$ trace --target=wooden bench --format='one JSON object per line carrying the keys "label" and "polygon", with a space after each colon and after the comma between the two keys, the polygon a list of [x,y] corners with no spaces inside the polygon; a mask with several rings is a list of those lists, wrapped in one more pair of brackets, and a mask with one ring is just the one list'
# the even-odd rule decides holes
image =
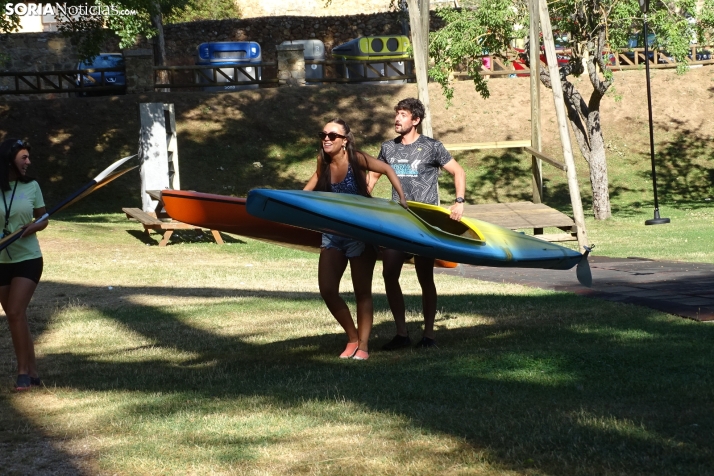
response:
{"label": "wooden bench", "polygon": [[[464,205],[464,216],[481,220],[514,230],[533,228],[535,232],[534,237],[553,242],[572,241],[577,240],[577,230],[573,219],[559,211],[542,204],[535,204],[531,202],[515,202],[511,203],[500,203],[477,205]],[[559,228],[566,233],[544,234],[536,232],[544,228]]]}
{"label": "wooden bench", "polygon": [[[163,235],[163,237],[158,246],[166,246],[175,230],[189,229],[198,230],[203,230],[199,227],[174,220],[169,220],[165,221],[158,219],[154,213],[148,213],[138,208],[123,208],[122,210],[126,215],[128,219],[133,219],[142,224],[146,233],[150,235],[151,229]],[[217,244],[223,244],[223,240],[219,232],[215,230],[210,230]]]}

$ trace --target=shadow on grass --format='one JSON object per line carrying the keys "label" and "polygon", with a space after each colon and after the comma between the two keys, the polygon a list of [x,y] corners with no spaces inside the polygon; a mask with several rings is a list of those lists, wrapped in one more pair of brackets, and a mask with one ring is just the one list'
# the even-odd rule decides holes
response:
{"label": "shadow on grass", "polygon": [[[476,204],[491,203],[502,203],[518,201],[529,201],[533,199],[532,186],[531,155],[513,150],[499,150],[501,151],[456,153],[456,158],[467,171],[467,202]],[[572,217],[572,208],[570,194],[565,173],[543,162],[543,203]],[[641,205],[636,202],[618,205],[628,194],[641,191],[630,186],[610,184],[610,197],[613,202],[613,210],[617,211],[619,216],[626,216],[633,212],[630,208],[637,208]],[[592,214],[592,200],[590,188],[583,186],[580,191],[583,207],[586,214]],[[442,174],[439,185],[442,192],[455,195],[453,180],[449,174]]]}
{"label": "shadow on grass", "polygon": [[[572,208],[568,184],[561,181],[555,181],[544,178],[544,203],[572,217]],[[641,213],[640,209],[643,204],[638,201],[634,201],[627,203],[622,203],[621,197],[641,190],[626,186],[615,186],[610,184],[609,191],[612,213],[622,218],[639,215]],[[585,216],[593,216],[592,201],[591,189],[580,188],[581,200]]]}
{"label": "shadow on grass", "polygon": [[[692,208],[711,207],[714,196],[714,150],[711,145],[714,138],[711,134],[711,129],[706,129],[703,123],[695,128],[688,128],[685,122],[671,116],[666,123],[659,123],[658,127],[673,135],[673,138],[658,148],[655,158],[658,198],[660,202],[672,205],[679,205],[683,202]],[[652,180],[651,170],[642,174],[643,178]],[[646,154],[647,160],[651,160],[650,155]]]}
{"label": "shadow on grass", "polygon": [[[508,151],[500,155],[488,154],[481,159],[480,175],[469,184],[467,195],[472,196],[479,196],[481,203],[523,201],[532,201],[530,159],[526,164],[525,155]],[[453,187],[453,180],[451,186]]]}
{"label": "shadow on grass", "polygon": [[[209,230],[176,230],[171,235],[170,240],[166,246],[169,246],[186,243],[217,243]],[[163,237],[163,234],[153,231],[150,234],[144,231],[136,230],[126,230],[128,234],[145,244],[151,246],[158,246]],[[246,242],[225,233],[219,233],[225,243],[231,243],[244,244]]]}
{"label": "shadow on grass", "polygon": [[[455,437],[471,450],[487,452],[489,463],[498,470],[536,471],[540,474],[711,474],[713,453],[710,438],[714,430],[714,416],[711,411],[714,383],[714,328],[664,317],[647,309],[592,300],[568,294],[513,296],[487,295],[441,295],[439,305],[443,310],[436,324],[440,348],[422,352],[411,349],[390,353],[375,350],[394,334],[393,322],[381,323],[374,328],[370,361],[360,363],[336,359],[346,340],[341,333],[304,337],[265,344],[257,344],[190,326],[166,307],[139,305],[98,308],[104,315],[151,342],[151,347],[164,347],[197,356],[182,364],[159,361],[112,362],[89,355],[70,352],[45,355],[39,366],[53,376],[47,384],[94,391],[125,390],[168,395],[167,399],[139,404],[112,418],[171,417],[182,411],[186,398],[223,399],[260,396],[298,414],[306,401],[332,402],[339,396],[375,412],[403,416],[414,428]],[[297,300],[316,306],[325,306],[317,293],[200,288],[122,288],[114,289],[123,298],[135,295],[250,298],[222,304],[228,313],[249,319],[254,306],[263,308]],[[212,440],[212,451],[236,463],[254,458],[268,441],[241,439],[238,449],[232,437]],[[91,297],[106,290],[81,286],[68,290],[66,283],[43,283],[45,293],[58,292]],[[448,322],[460,314],[471,315],[476,312],[490,324],[451,329]],[[375,295],[375,311],[387,311],[386,297]],[[42,334],[52,313],[48,309],[35,333]],[[408,295],[407,307],[419,310],[419,296]],[[417,337],[418,322],[410,322],[411,335]]]}
{"label": "shadow on grass", "polygon": [[[106,98],[71,98],[9,105],[0,112],[0,134],[26,138],[33,144],[33,164],[31,173],[38,177],[47,205],[52,206],[120,157],[136,153],[140,127],[138,105],[147,102],[173,103],[175,107],[178,136],[181,189],[244,197],[250,189],[257,187],[301,189],[314,169],[320,142],[316,136],[326,122],[340,116],[352,127],[358,148],[381,143],[393,134],[393,95],[400,93],[402,85],[322,85],[309,88],[276,88],[216,94],[205,92],[135,95]],[[130,173],[73,206],[73,213],[96,213],[119,212],[122,207],[140,207],[140,180],[138,171]]]}
{"label": "shadow on grass", "polygon": [[28,421],[26,416],[14,408],[12,403],[3,392],[0,396],[0,403],[4,409],[0,413],[0,459],[2,459],[2,474],[9,476],[20,476],[30,474],[61,474],[74,475],[85,474],[84,468],[76,463],[73,457],[53,443],[53,438],[36,425]]}

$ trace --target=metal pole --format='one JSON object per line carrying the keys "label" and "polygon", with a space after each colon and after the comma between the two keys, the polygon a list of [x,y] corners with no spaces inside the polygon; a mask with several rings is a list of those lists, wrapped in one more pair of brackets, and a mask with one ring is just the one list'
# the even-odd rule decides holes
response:
{"label": "metal pole", "polygon": [[649,124],[650,148],[652,175],[654,198],[654,218],[645,221],[645,225],[653,225],[670,223],[670,218],[661,218],[659,210],[657,192],[654,143],[653,125],[652,108],[650,78],[649,51],[648,44],[648,32],[647,15],[645,12],[644,17],[644,45],[645,55],[646,75],[647,97],[648,104]]}

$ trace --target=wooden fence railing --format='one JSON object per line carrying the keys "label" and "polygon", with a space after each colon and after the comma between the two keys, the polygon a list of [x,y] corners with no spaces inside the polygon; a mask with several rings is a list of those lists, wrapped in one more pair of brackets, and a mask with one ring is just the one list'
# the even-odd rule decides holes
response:
{"label": "wooden fence railing", "polygon": [[[229,90],[252,85],[274,86],[278,84],[277,65],[274,61],[225,66],[191,65],[154,67],[154,88],[163,90],[207,88],[219,88]],[[71,70],[38,72],[10,72],[0,73],[0,95],[10,95],[52,93],[123,92],[125,85],[112,83],[113,79],[105,73],[123,72],[123,68],[103,68],[99,69]],[[321,83],[415,82],[413,60],[402,58],[374,60],[304,60],[309,69],[306,79],[307,84]],[[640,69],[648,62],[651,68],[673,68],[678,65],[669,55],[657,50],[652,50],[646,59],[643,47],[618,51],[605,51],[613,71]],[[526,76],[530,73],[519,50],[511,50],[503,57],[485,54],[482,58],[483,67],[479,74],[486,76]],[[689,66],[714,65],[714,47],[710,45],[691,45]],[[557,50],[559,60],[567,61],[569,50]],[[466,74],[456,72],[453,79],[469,79]]]}
{"label": "wooden fence railing", "polygon": [[306,82],[311,83],[329,82],[340,83],[354,83],[400,81],[416,81],[414,70],[414,61],[410,58],[392,59],[386,58],[378,60],[325,60],[305,60],[306,65],[316,65],[324,67],[322,78],[306,78]]}
{"label": "wooden fence railing", "polygon": [[[38,72],[10,72],[0,73],[0,95],[34,94],[49,93],[96,92],[116,91],[121,92],[125,87],[124,83],[118,84],[111,82],[112,78],[108,77],[105,73],[114,72],[123,72],[124,68],[96,68],[98,69],[69,70]],[[95,77],[98,73],[99,79]]]}
{"label": "wooden fence railing", "polygon": [[[648,59],[646,60],[644,48],[633,48],[622,50],[605,50],[606,57],[613,71],[620,71],[644,68],[647,60],[651,68],[677,68],[677,63],[670,55],[658,50],[650,50]],[[482,57],[483,66],[479,74],[483,76],[527,76],[531,70],[526,65],[522,50],[511,50],[504,55],[507,59],[492,55],[486,55]],[[688,65],[693,66],[714,64],[714,47],[710,45],[692,45]],[[556,50],[558,60],[566,62],[570,53],[570,49]],[[455,73],[455,79],[465,79],[469,76],[462,73]],[[541,57],[542,63],[545,57]]]}
{"label": "wooden fence railing", "polygon": [[[227,66],[217,66],[199,65],[154,67],[155,89],[213,88],[220,87],[228,90],[239,86],[258,85],[273,85],[278,84],[276,62],[259,63]],[[362,60],[336,61],[304,60],[307,66],[317,65],[321,74],[317,77],[306,77],[306,83],[325,83],[329,82],[350,83],[415,80],[413,72],[413,59],[400,59],[398,60]]]}
{"label": "wooden fence railing", "polygon": [[181,89],[222,87],[228,90],[241,86],[254,85],[264,85],[279,84],[275,70],[277,64],[273,62],[261,62],[227,66],[192,65],[182,66],[160,66],[154,67],[154,89]]}

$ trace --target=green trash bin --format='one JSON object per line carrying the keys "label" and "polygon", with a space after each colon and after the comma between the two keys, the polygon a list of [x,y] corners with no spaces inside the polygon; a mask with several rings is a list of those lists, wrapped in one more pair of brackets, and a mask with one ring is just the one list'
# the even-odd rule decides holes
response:
{"label": "green trash bin", "polygon": [[[408,52],[410,43],[408,37],[403,35],[391,35],[387,36],[373,36],[357,38],[331,49],[334,59],[339,61],[366,60],[376,60],[368,63],[371,68],[364,64],[346,64],[341,67],[341,77],[352,79],[360,79],[397,76],[411,75],[411,62],[404,61],[411,58]],[[389,84],[408,82],[404,79],[394,80],[385,79],[381,81],[360,81],[366,83]]]}

